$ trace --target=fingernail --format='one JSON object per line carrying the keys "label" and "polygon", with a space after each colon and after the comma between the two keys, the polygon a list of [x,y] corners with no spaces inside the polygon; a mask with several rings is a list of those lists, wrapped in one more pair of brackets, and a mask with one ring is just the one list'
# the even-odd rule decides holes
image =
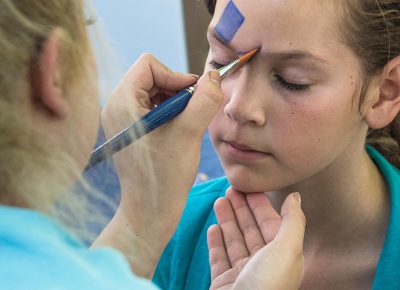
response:
{"label": "fingernail", "polygon": [[219,86],[221,85],[221,80],[220,75],[218,71],[219,70],[214,69],[209,72],[209,76],[210,80]]}
{"label": "fingernail", "polygon": [[297,192],[293,194],[293,196],[300,206],[301,206],[301,197],[300,193]]}
{"label": "fingernail", "polygon": [[195,74],[188,74],[191,76],[197,79],[201,78],[200,77],[199,75]]}

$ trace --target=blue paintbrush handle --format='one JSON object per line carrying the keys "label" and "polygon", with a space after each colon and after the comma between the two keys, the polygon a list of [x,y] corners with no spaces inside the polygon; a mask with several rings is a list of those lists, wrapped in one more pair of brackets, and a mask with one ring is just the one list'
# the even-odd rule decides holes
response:
{"label": "blue paintbrush handle", "polygon": [[89,169],[98,163],[124,148],[148,133],[157,128],[176,117],[178,115],[184,110],[194,92],[194,86],[193,86],[181,91],[158,106],[146,114],[137,122],[122,131],[111,139],[100,146],[93,151],[88,165],[85,170]]}

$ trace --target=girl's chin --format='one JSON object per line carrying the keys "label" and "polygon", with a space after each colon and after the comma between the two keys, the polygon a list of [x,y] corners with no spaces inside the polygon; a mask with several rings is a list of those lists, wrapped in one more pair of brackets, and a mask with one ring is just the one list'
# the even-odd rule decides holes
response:
{"label": "girl's chin", "polygon": [[281,189],[285,188],[289,185],[282,180],[281,180],[276,176],[272,178],[268,178],[268,176],[254,176],[250,175],[238,174],[231,173],[226,171],[226,176],[232,188],[238,191],[245,193],[254,193],[265,192],[278,191]]}
{"label": "girl's chin", "polygon": [[257,184],[252,183],[247,181],[242,181],[235,179],[230,179],[228,176],[228,181],[229,181],[233,189],[240,192],[247,194],[248,193],[254,193],[265,192],[269,191],[267,187],[265,185]]}

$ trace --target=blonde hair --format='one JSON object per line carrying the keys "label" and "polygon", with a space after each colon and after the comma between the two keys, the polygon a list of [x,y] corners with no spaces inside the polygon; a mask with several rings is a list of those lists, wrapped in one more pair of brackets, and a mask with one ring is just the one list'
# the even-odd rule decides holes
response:
{"label": "blonde hair", "polygon": [[29,77],[30,70],[37,60],[41,46],[55,28],[62,29],[62,58],[65,64],[64,76],[71,86],[87,75],[89,71],[87,57],[90,50],[89,38],[87,33],[83,0],[37,0],[33,1],[23,0],[0,0],[0,163],[0,203],[8,205],[38,209],[54,216],[64,224],[77,231],[86,239],[92,239],[86,228],[94,223],[104,224],[106,217],[101,213],[97,215],[92,195],[100,199],[102,204],[110,204],[109,199],[95,192],[88,183],[82,180],[80,189],[86,189],[85,194],[65,192],[65,185],[79,179],[81,175],[79,167],[67,152],[54,148],[54,143],[50,136],[39,135],[25,117],[23,104],[28,102],[26,95],[19,93],[20,85],[24,84]]}

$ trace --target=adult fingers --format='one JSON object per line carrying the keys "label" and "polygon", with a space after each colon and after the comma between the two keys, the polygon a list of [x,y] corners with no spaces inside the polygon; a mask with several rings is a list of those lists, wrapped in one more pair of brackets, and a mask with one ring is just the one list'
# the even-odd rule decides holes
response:
{"label": "adult fingers", "polygon": [[261,231],[250,208],[244,195],[230,187],[227,191],[226,196],[230,201],[233,209],[240,229],[244,236],[247,248],[250,254],[252,255],[262,248],[265,244]]}
{"label": "adult fingers", "polygon": [[188,104],[186,108],[179,117],[183,120],[180,124],[187,127],[182,129],[191,130],[193,134],[199,132],[203,134],[211,121],[219,109],[223,102],[224,98],[221,88],[221,80],[218,71],[213,70],[201,77],[196,86],[195,92]]}
{"label": "adult fingers", "polygon": [[166,90],[171,90],[173,91],[180,90],[188,86],[193,84],[198,80],[198,76],[176,72],[173,71],[163,64],[152,55],[147,53],[140,56],[139,58],[129,70],[127,75],[135,88],[139,88],[149,92],[155,87]]}
{"label": "adult fingers", "polygon": [[224,198],[220,198],[214,203],[214,208],[218,221],[220,227],[222,231],[225,246],[231,266],[234,267],[240,260],[245,258],[249,256],[245,241],[237,223],[236,218],[230,203],[228,199]]}
{"label": "adult fingers", "polygon": [[221,229],[218,225],[212,225],[207,232],[207,238],[209,253],[209,260],[211,272],[211,281],[214,281],[214,279],[231,268],[228,256],[225,247]]}
{"label": "adult fingers", "polygon": [[[127,103],[129,107],[129,101],[133,101],[140,105],[142,110],[141,115],[149,111],[152,107],[152,103],[158,103],[164,99],[161,95],[172,95],[181,90],[193,84],[198,80],[198,76],[176,72],[173,71],[156,59],[153,55],[147,53],[140,56],[136,62],[132,65],[116,89],[115,94],[128,96]],[[135,98],[131,99],[132,95]]]}
{"label": "adult fingers", "polygon": [[281,217],[275,210],[272,206],[268,198],[262,193],[252,193],[246,195],[247,201],[259,227],[265,243],[267,244],[272,241],[275,237],[279,229],[281,221]]}
{"label": "adult fingers", "polygon": [[289,248],[294,252],[302,253],[305,230],[306,220],[303,212],[301,208],[301,202],[299,193],[293,193],[287,197],[285,201],[282,206],[281,213],[282,219],[281,226],[278,233],[276,237],[276,241]]}

